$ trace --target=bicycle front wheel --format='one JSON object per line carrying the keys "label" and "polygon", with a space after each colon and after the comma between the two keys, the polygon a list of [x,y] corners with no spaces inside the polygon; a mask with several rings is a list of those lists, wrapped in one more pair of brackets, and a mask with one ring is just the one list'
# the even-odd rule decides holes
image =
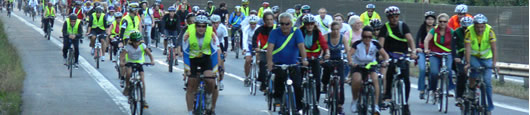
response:
{"label": "bicycle front wheel", "polygon": [[167,71],[172,72],[172,70],[174,62],[174,53],[173,48],[169,48],[168,51],[169,49],[168,62],[168,66],[169,64],[168,69],[169,70]]}

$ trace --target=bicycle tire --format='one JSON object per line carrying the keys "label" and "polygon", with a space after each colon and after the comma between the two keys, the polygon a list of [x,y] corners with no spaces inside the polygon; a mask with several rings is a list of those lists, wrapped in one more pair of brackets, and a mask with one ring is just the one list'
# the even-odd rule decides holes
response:
{"label": "bicycle tire", "polygon": [[337,78],[335,78],[334,81],[333,86],[334,84],[333,89],[334,94],[333,96],[334,100],[333,98],[333,111],[331,115],[335,115],[338,114],[338,101],[340,93],[339,92],[339,82]]}
{"label": "bicycle tire", "polygon": [[481,79],[480,86],[480,104],[479,115],[487,115],[488,104],[487,103],[486,98],[487,100],[486,96],[487,97],[485,89],[485,85]]}
{"label": "bicycle tire", "polygon": [[368,99],[367,99],[369,95],[367,92],[367,87],[364,86],[364,84],[362,84],[360,93],[360,98],[357,105],[359,106],[357,106],[358,110],[357,108],[359,114],[362,115],[367,115],[367,108],[368,102],[367,104]]}
{"label": "bicycle tire", "polygon": [[136,94],[137,101],[136,104],[137,104],[136,107],[138,107],[137,112],[140,112],[135,115],[143,115],[144,106],[145,106],[143,102],[144,101],[143,94],[142,96],[143,92],[141,82],[138,82],[138,83],[135,89],[137,93]]}
{"label": "bicycle tire", "polygon": [[444,81],[445,86],[444,90],[445,88],[444,92],[445,90],[444,96],[444,100],[442,102],[445,104],[442,106],[446,106],[442,108],[446,108],[442,111],[445,113],[449,112],[448,111],[448,107],[449,93],[449,85],[448,87],[449,79],[447,73],[444,77],[445,80]]}
{"label": "bicycle tire", "polygon": [[69,77],[72,78],[73,68],[74,61],[74,57],[72,56],[74,56],[73,51],[72,49],[69,49],[68,64],[68,66],[70,73]]}
{"label": "bicycle tire", "polygon": [[295,115],[297,114],[297,110],[296,106],[297,106],[296,104],[295,95],[293,91],[293,87],[291,85],[290,87],[289,85],[288,90],[289,104],[287,104],[291,107],[289,107],[290,109],[289,111],[291,115]]}
{"label": "bicycle tire", "polygon": [[169,64],[168,69],[169,72],[173,72],[173,68],[172,70],[174,62],[174,53],[173,48],[168,48],[169,52],[168,59],[168,66]]}
{"label": "bicycle tire", "polygon": [[51,29],[52,29],[49,23],[46,24],[46,25],[48,29],[47,30],[47,40],[50,40],[51,34]]}
{"label": "bicycle tire", "polygon": [[[129,102],[131,110],[131,115],[136,115],[137,113],[137,108],[138,110],[137,104],[136,104],[138,100],[135,100],[137,95],[136,96],[137,92],[134,92],[137,90],[133,90],[136,88],[134,87],[132,87],[128,89],[129,91]],[[132,75],[131,77],[133,77]]]}
{"label": "bicycle tire", "polygon": [[373,85],[369,85],[368,91],[367,96],[368,94],[368,104],[370,104],[371,111],[370,112],[369,111],[370,115],[374,115],[376,114],[375,107],[376,103],[375,102],[375,87]]}
{"label": "bicycle tire", "polygon": [[96,55],[95,59],[96,63],[96,68],[99,69],[99,68],[100,62],[99,64],[100,60],[100,56],[101,50],[100,52],[101,49],[100,48],[96,48],[95,51],[94,55],[95,54]]}

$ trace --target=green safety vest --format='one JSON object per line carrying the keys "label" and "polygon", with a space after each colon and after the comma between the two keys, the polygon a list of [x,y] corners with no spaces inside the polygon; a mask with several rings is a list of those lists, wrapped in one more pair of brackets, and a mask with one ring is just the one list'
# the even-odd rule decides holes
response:
{"label": "green safety vest", "polygon": [[54,7],[51,7],[51,10],[47,5],[45,8],[46,12],[45,17],[54,16],[55,16],[54,10],[55,11]]}
{"label": "green safety vest", "polygon": [[385,24],[385,25],[387,29],[389,36],[394,39],[402,42],[407,42],[407,39],[405,38],[400,38],[394,35],[392,31],[388,22]]}
{"label": "green safety vest", "polygon": [[493,54],[491,49],[491,45],[489,41],[489,39],[491,27],[490,25],[486,24],[486,27],[484,32],[483,33],[481,41],[478,41],[477,34],[475,30],[474,25],[469,26],[468,28],[471,39],[471,54],[475,56],[479,57],[482,59],[488,59],[492,58]]}
{"label": "green safety vest", "polygon": [[249,16],[250,11],[249,13],[249,7],[247,6],[246,8],[240,7],[240,12],[242,12],[245,16]]}
{"label": "green safety vest", "polygon": [[[263,15],[265,8],[264,7],[260,7],[258,13],[258,17],[263,18]],[[266,8],[266,9],[270,9],[270,7]]]}
{"label": "green safety vest", "polygon": [[215,6],[212,6],[210,10],[209,15],[212,15],[215,8]]}
{"label": "green safety vest", "polygon": [[132,20],[130,15],[126,15],[121,21],[120,25],[123,25],[123,21],[127,21],[127,26],[123,35],[123,38],[124,40],[128,38],[130,34],[134,31],[139,31],[140,20],[137,18],[133,18]]}
{"label": "green safety vest", "polygon": [[105,15],[104,13],[100,13],[99,19],[97,19],[96,13],[92,13],[92,20],[93,18],[92,23],[92,27],[90,28],[100,28],[101,30],[105,30],[104,23],[104,15]]}
{"label": "green safety vest", "polygon": [[321,51],[321,47],[319,43],[319,41],[315,42],[317,43],[318,48],[314,50],[310,50],[306,49],[306,52],[311,53],[316,53]]}
{"label": "green safety vest", "polygon": [[80,24],[81,20],[77,19],[76,18],[76,23],[72,29],[70,22],[70,19],[68,19],[66,20],[67,28],[67,33],[73,35],[79,34],[78,33],[78,28]]}
{"label": "green safety vest", "polygon": [[[119,35],[119,29],[120,25],[117,25],[116,21],[115,20],[113,23],[112,21],[111,33],[110,37],[113,38],[117,35]],[[118,32],[115,31],[118,29]]]}
{"label": "green safety vest", "polygon": [[362,19],[363,18],[362,22],[363,20],[363,25],[366,26],[370,25],[370,21],[373,19],[380,19],[379,14],[378,16],[377,12],[374,11],[371,17],[368,16],[368,12],[366,10],[365,12],[361,14]]}
{"label": "green safety vest", "polygon": [[136,60],[130,59],[128,56],[128,52],[126,55],[125,53],[125,58],[126,62],[138,63],[143,64],[145,61],[145,51],[143,47],[143,44],[141,44],[138,46],[141,50],[142,52],[141,56],[142,55],[140,59]]}
{"label": "green safety vest", "polygon": [[437,42],[438,35],[439,34],[435,32],[434,37],[434,42],[436,46],[443,50],[447,52],[451,52],[451,49],[447,48],[446,47],[442,45]]}
{"label": "green safety vest", "polygon": [[203,53],[205,55],[211,55],[211,48],[210,44],[212,39],[213,29],[211,26],[207,26],[205,36],[204,34],[204,39],[202,47],[199,47],[199,46],[196,34],[196,28],[195,24],[192,24],[188,26],[189,42],[189,58],[198,58],[202,57]]}
{"label": "green safety vest", "polygon": [[323,20],[319,15],[320,21],[321,26],[325,29],[323,30],[328,30],[328,29],[323,22]]}
{"label": "green safety vest", "polygon": [[292,34],[291,32],[290,34],[284,42],[279,48],[274,50],[272,53],[272,55],[273,55],[281,51],[282,49],[283,51],[283,49],[289,42],[296,31],[297,28],[293,28]]}

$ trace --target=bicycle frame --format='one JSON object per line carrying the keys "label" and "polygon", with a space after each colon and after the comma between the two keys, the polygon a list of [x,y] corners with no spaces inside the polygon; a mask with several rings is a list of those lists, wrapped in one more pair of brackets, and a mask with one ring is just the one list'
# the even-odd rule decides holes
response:
{"label": "bicycle frame", "polygon": [[[438,74],[438,78],[432,80],[437,80],[436,82],[440,81],[439,82],[439,86],[433,98],[435,98],[435,102],[432,104],[439,102],[439,110],[437,111],[441,112],[444,111],[444,113],[447,113],[448,105],[448,94],[449,92],[448,87],[449,79],[448,77],[450,73],[451,72],[446,69],[448,69],[446,61],[449,54],[451,53],[437,53],[433,52],[432,54],[442,56],[441,61],[441,65],[440,71]],[[443,109],[444,107],[445,104],[445,110]]]}
{"label": "bicycle frame", "polygon": [[168,70],[170,72],[172,72],[173,68],[173,64],[174,65],[177,58],[175,57],[175,53],[174,49],[175,47],[172,40],[173,39],[177,37],[173,36],[168,36],[167,38],[166,36],[167,49],[168,53],[167,58],[169,67]]}
{"label": "bicycle frame", "polygon": [[285,81],[285,86],[284,84],[285,91],[282,98],[282,102],[280,108],[280,113],[283,114],[288,114],[293,115],[297,113],[296,108],[297,108],[296,101],[296,97],[294,91],[293,84],[293,82],[290,77],[291,70],[290,72],[289,68],[298,66],[298,64],[283,64],[281,65],[274,65],[275,69],[281,69],[281,70],[286,72],[286,76],[284,76],[288,78]]}
{"label": "bicycle frame", "polygon": [[404,57],[401,57],[397,59],[391,59],[391,64],[392,62],[395,67],[395,73],[393,76],[391,93],[392,95],[392,101],[390,105],[391,106],[390,110],[390,114],[395,114],[402,115],[403,113],[403,106],[408,104],[407,103],[405,97],[405,86],[403,78],[399,77],[400,74],[401,76],[401,67],[399,66],[399,62],[402,61],[406,61],[411,62],[415,61]]}
{"label": "bicycle frame", "polygon": [[316,89],[316,81],[312,72],[312,70],[311,66],[306,66],[308,67],[302,67],[307,70],[303,78],[302,84],[304,91],[304,98],[302,101],[305,105],[303,111],[305,114],[310,115],[316,114],[319,113],[318,107],[317,94],[318,96]]}
{"label": "bicycle frame", "polygon": [[[485,77],[481,74],[479,74],[477,78],[474,86],[472,86],[473,89],[466,87],[466,89],[463,96],[464,104],[464,108],[462,112],[463,115],[479,115],[484,114],[487,112],[487,108],[488,106],[486,102],[487,95],[484,93],[486,93],[485,88],[485,84],[482,78]],[[476,68],[473,67],[468,69],[474,71],[478,71],[481,73],[485,72],[486,68],[484,67],[480,67]],[[471,84],[467,81],[465,86],[468,86]],[[480,90],[478,93],[475,89],[475,88],[479,88]],[[468,71],[468,77],[469,75],[469,71]]]}
{"label": "bicycle frame", "polygon": [[[334,115],[338,114],[338,109],[337,111],[338,103],[338,99],[340,99],[340,95],[341,97],[339,90],[340,92],[340,74],[344,74],[338,72],[338,67],[335,66],[333,70],[333,73],[330,77],[328,90],[326,95],[326,99],[325,101],[327,104],[328,110],[329,108],[330,115]],[[329,63],[341,63],[344,61],[342,60],[327,60],[324,62]]]}
{"label": "bicycle frame", "polygon": [[[375,103],[375,87],[373,83],[373,80],[370,78],[371,72],[361,72],[362,82],[360,94],[360,96],[358,96],[362,99],[359,99],[358,104],[358,105],[361,105],[356,107],[360,108],[357,110],[360,110],[360,114],[364,115],[368,115],[368,113],[375,114],[375,105],[378,103]],[[366,65],[357,65],[357,68],[365,68]],[[379,65],[375,65],[374,70],[377,70],[380,65],[378,64]],[[361,71],[368,71],[368,69],[364,70],[364,69]],[[371,111],[368,111],[368,108],[371,108]]]}

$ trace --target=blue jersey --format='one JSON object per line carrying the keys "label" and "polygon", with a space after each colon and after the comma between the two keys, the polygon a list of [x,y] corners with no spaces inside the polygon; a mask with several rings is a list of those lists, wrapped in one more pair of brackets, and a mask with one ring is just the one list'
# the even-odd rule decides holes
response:
{"label": "blue jersey", "polygon": [[[299,28],[297,29],[289,42],[283,49],[277,53],[273,55],[273,62],[276,64],[295,64],[298,62],[297,57],[298,59],[300,53],[297,44],[305,42],[302,33]],[[288,35],[290,34],[286,35],[283,34],[281,29],[279,28],[271,31],[269,35],[268,42],[270,44],[275,44],[274,49],[278,49],[287,39]]]}

